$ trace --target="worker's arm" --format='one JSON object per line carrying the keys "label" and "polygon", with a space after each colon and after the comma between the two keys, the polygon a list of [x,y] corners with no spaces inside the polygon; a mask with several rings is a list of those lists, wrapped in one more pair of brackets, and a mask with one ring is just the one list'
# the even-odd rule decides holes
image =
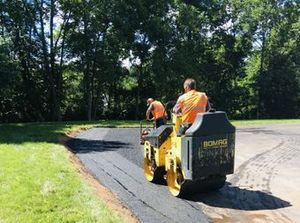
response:
{"label": "worker's arm", "polygon": [[211,105],[209,101],[207,101],[206,110],[207,112],[211,110]]}
{"label": "worker's arm", "polygon": [[165,109],[164,113],[164,117],[167,119],[168,119],[168,115]]}
{"label": "worker's arm", "polygon": [[150,105],[147,110],[146,113],[146,119],[148,120],[152,120],[154,119],[150,119],[150,114],[154,107],[153,108],[153,104],[150,104]]}
{"label": "worker's arm", "polygon": [[173,113],[178,114],[180,114],[182,112],[183,104],[183,95],[179,97],[177,101],[177,102],[173,108]]}

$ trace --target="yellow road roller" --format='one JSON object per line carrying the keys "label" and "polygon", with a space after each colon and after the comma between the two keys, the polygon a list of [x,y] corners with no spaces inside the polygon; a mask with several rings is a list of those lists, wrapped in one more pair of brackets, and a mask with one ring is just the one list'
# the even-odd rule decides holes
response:
{"label": "yellow road roller", "polygon": [[225,183],[226,175],[233,173],[234,169],[235,137],[235,128],[229,121],[225,112],[220,111],[197,114],[196,120],[190,128],[186,131],[184,135],[179,135],[179,130],[181,123],[181,117],[172,113],[172,124],[168,125],[164,125],[152,130],[145,138],[144,149],[144,173],[147,180],[154,183],[159,183],[165,180],[169,190],[174,196],[181,197],[196,192],[220,189]]}

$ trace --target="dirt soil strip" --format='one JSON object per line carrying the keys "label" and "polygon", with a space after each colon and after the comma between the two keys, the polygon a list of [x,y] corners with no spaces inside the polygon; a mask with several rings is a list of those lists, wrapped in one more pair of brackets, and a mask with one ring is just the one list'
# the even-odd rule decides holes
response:
{"label": "dirt soil strip", "polygon": [[92,188],[96,195],[103,201],[104,201],[109,208],[118,215],[121,216],[119,217],[125,221],[123,222],[133,223],[137,223],[141,222],[138,219],[126,205],[114,194],[108,189],[101,184],[94,176],[89,173],[83,164],[80,160],[73,152],[69,146],[68,148],[68,141],[73,140],[81,131],[71,133],[67,135],[69,136],[61,137],[58,141],[67,148],[69,152],[69,157],[74,166],[78,172],[83,178]]}
{"label": "dirt soil strip", "polygon": [[97,128],[89,130],[78,135],[76,139],[69,141],[68,145],[76,154],[89,171],[106,187],[111,190],[115,194],[131,209],[141,222],[151,223],[166,222],[208,222],[207,218],[203,213],[200,206],[195,202],[183,199],[176,198],[171,195],[165,185],[159,185],[150,183],[145,180],[142,166],[143,158],[143,152],[142,148],[139,144],[139,129],[113,129]]}

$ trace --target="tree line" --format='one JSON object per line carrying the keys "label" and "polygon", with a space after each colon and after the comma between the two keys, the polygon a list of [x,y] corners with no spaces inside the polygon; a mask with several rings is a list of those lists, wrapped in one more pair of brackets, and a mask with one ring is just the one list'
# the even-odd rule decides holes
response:
{"label": "tree line", "polygon": [[196,80],[198,89],[207,93],[215,109],[226,111],[231,118],[239,119],[258,118],[300,118],[300,3],[296,0],[145,0],[2,0],[0,4],[0,122],[80,120],[115,119],[139,119],[144,117],[147,97],[156,98],[164,102],[175,100],[183,91],[182,86],[185,78],[190,77]]}

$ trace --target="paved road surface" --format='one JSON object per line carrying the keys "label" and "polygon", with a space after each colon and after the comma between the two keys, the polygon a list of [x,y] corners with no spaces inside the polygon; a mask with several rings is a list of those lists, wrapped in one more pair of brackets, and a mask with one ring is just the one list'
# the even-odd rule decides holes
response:
{"label": "paved road surface", "polygon": [[97,128],[86,131],[77,136],[77,138],[69,142],[69,146],[73,149],[87,168],[103,185],[111,189],[136,215],[141,221],[146,223],[157,222],[274,222],[300,222],[300,125],[273,125],[263,126],[255,126],[241,127],[237,129],[235,174],[228,176],[226,185],[219,191],[194,195],[188,199],[181,199],[171,196],[166,186],[149,183],[144,179],[142,166],[143,156],[142,147],[138,144],[139,130],[131,128],[116,129],[102,128]]}

